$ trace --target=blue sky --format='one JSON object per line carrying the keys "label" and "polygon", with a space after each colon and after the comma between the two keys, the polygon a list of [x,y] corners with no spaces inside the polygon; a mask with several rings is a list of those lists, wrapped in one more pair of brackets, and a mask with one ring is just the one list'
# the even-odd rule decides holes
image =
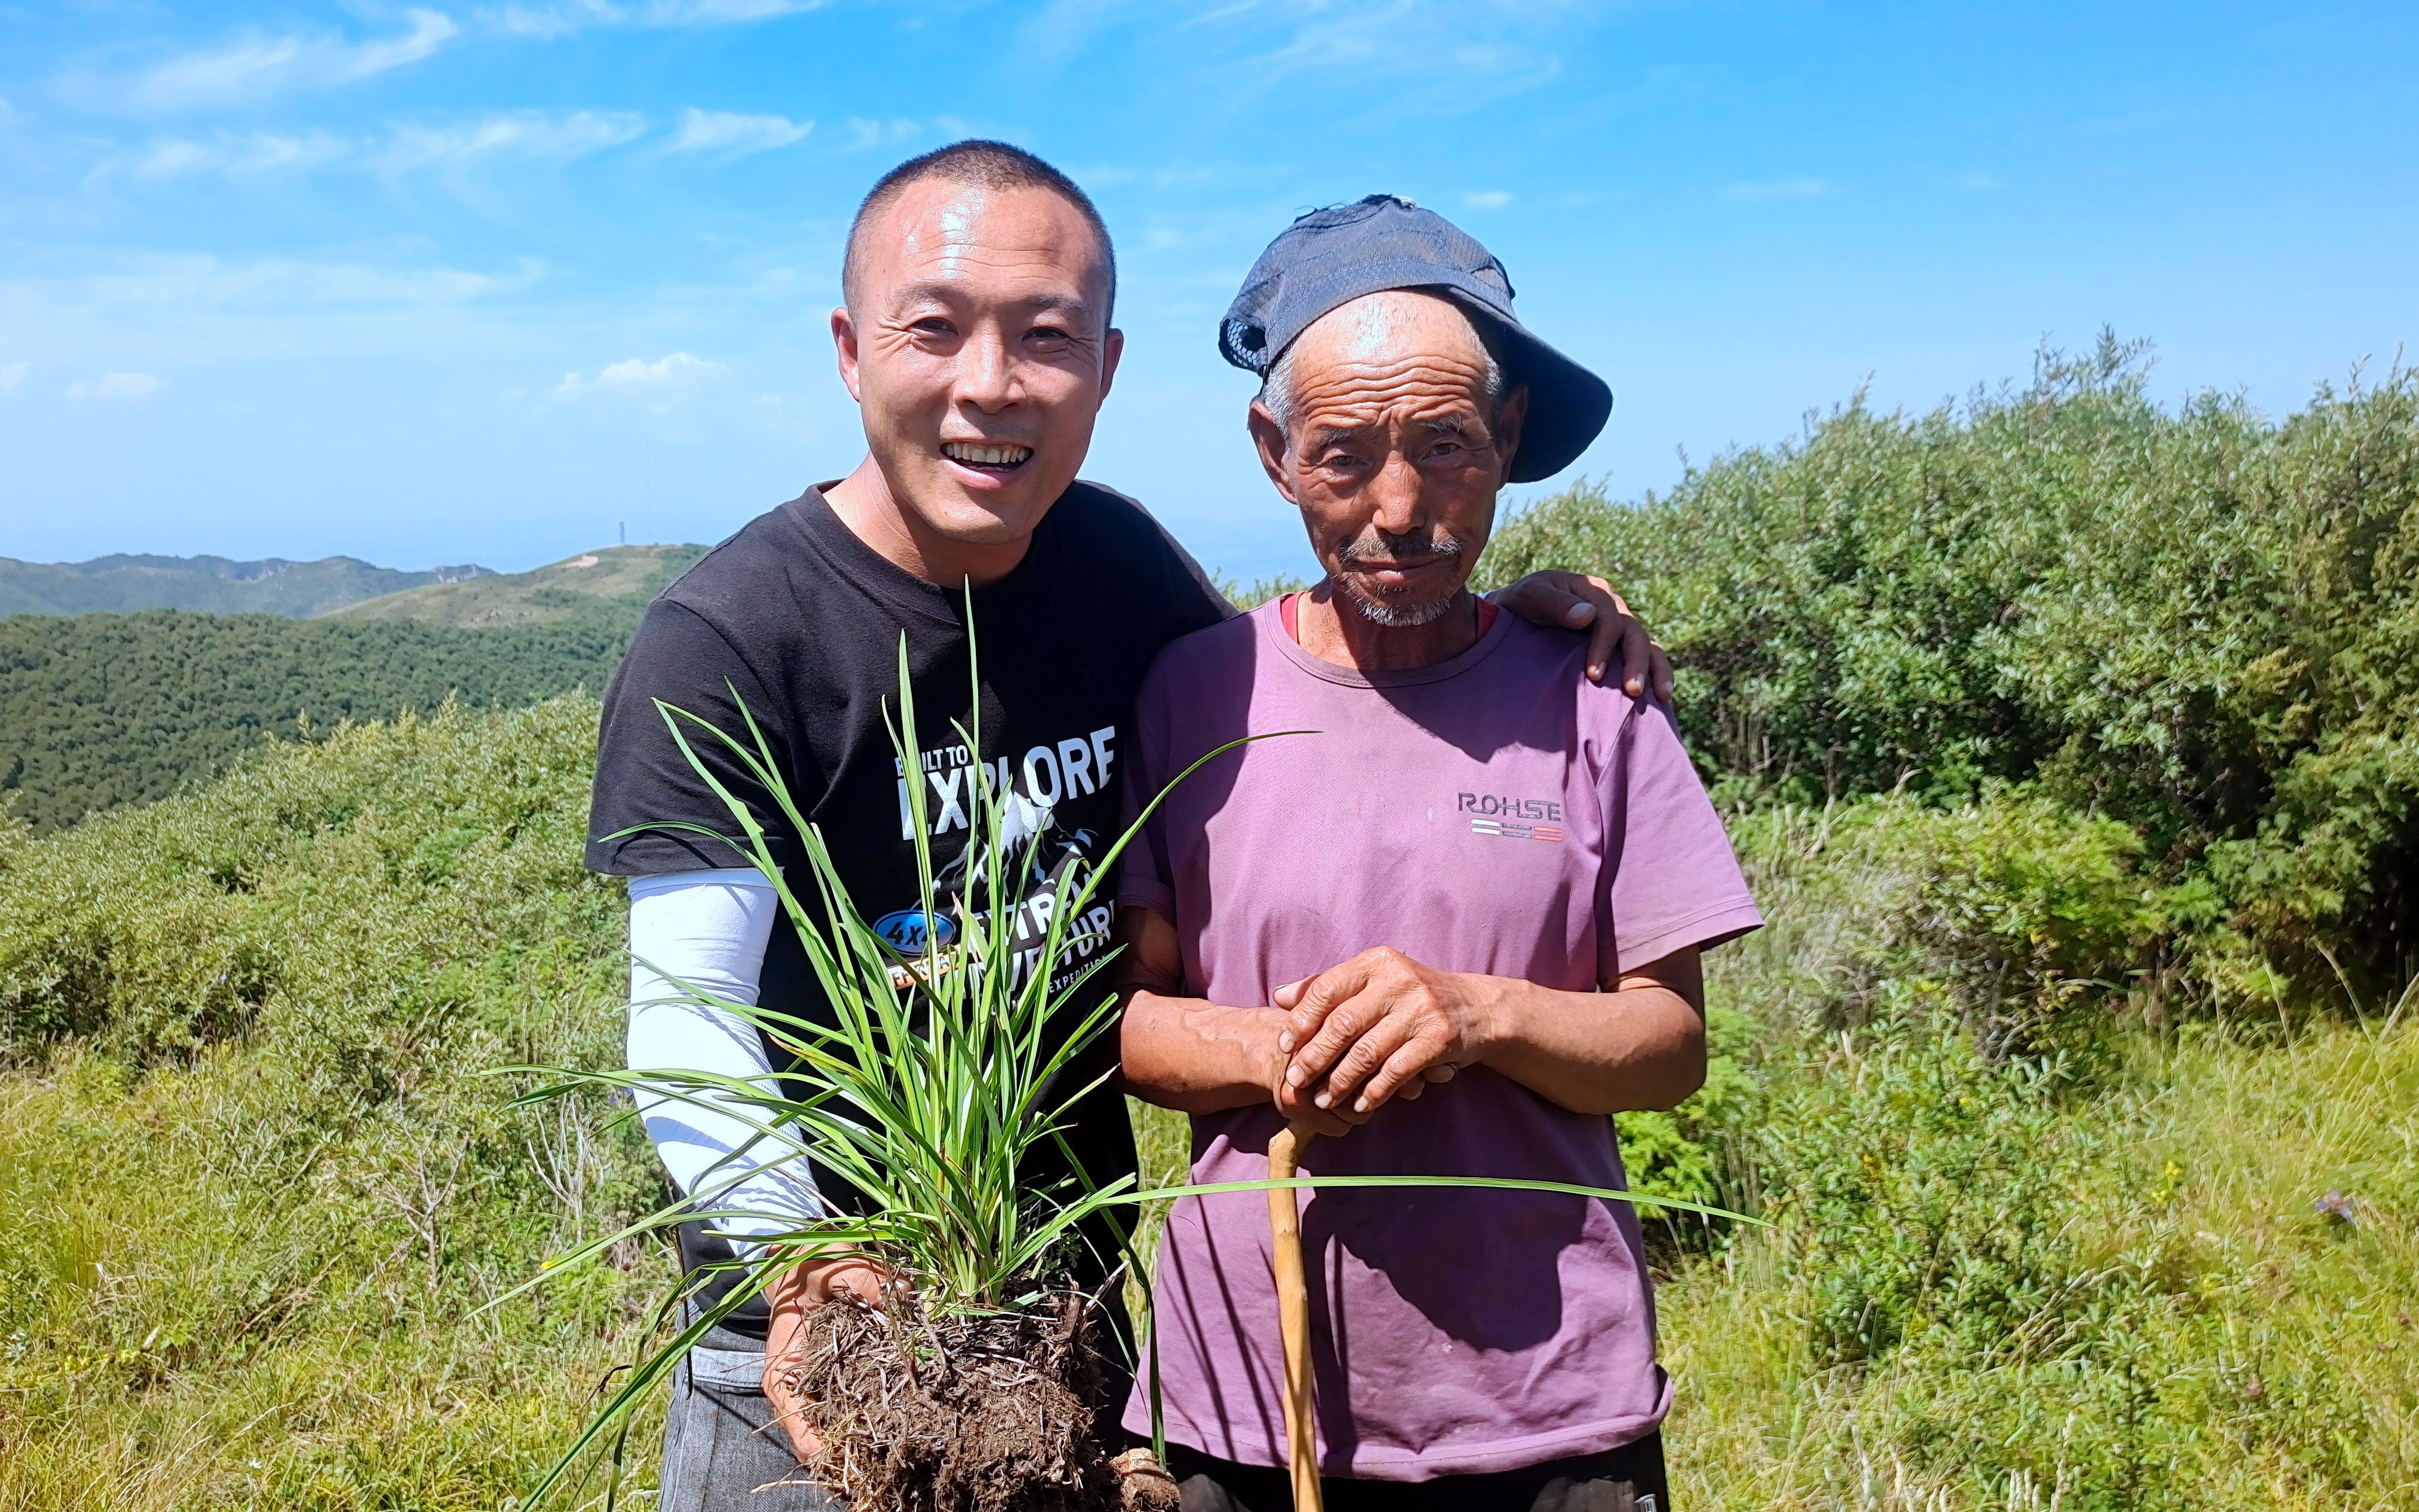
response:
{"label": "blue sky", "polygon": [[1528,322],[1607,376],[1619,398],[1609,431],[1576,469],[1633,496],[1730,445],[1778,440],[1867,380],[1879,404],[1925,408],[1979,382],[2024,378],[2041,340],[2080,347],[2103,324],[2156,343],[2158,393],[2223,387],[2278,412],[2419,334],[2419,7],[2351,3],[2314,17],[2272,5],[1435,4],[1427,0],[1062,0],[1046,5],[770,0],[372,0],[324,6],[0,2],[0,555],[56,561],[122,549],[530,566],[609,540],[717,539],[751,515],[853,465],[860,440],[825,333],[845,219],[871,180],[898,158],[965,133],[1005,136],[1057,161],[1095,193],[1120,244],[1128,358],[1086,472],[1145,498],[1210,565],[1249,577],[1302,563],[1299,529],[1256,471],[1240,424],[1251,384],[1214,355],[1214,320],[1258,249],[1300,209],[1388,189],[1454,215],[1508,263]]}

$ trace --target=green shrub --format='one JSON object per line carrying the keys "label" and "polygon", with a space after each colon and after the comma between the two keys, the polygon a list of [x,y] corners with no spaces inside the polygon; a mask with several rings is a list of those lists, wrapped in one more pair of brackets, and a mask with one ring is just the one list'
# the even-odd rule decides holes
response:
{"label": "green shrub", "polygon": [[2199,923],[2157,967],[2203,1002],[2270,1009],[2278,998],[2390,998],[2419,967],[2419,375],[2319,392],[2307,409],[2277,424],[2226,395],[2200,395],[2169,413],[2146,397],[2138,351],[2106,340],[2088,358],[2043,357],[2034,383],[1914,417],[1875,414],[1859,398],[1817,422],[1795,443],[1732,454],[1633,507],[1584,484],[1506,522],[1487,562],[1497,579],[1545,565],[1589,567],[1623,583],[1683,668],[1679,716],[1701,762],[1738,792],[1810,804],[1856,794],[1903,791],[1933,802],[1971,795],[1991,779],[2019,783],[2134,829],[2156,878],[2191,890]]}
{"label": "green shrub", "polygon": [[1970,799],[1930,805],[1900,793],[1857,799],[1821,809],[1779,803],[1733,816],[1731,831],[1771,928],[1738,947],[1762,992],[1778,995],[1759,1007],[1764,1018],[1808,1033],[1867,1026],[1905,1026],[1947,1015],[1976,1033],[1989,1057],[2090,1036],[2107,1002],[2156,992],[2150,967],[2188,918],[2192,894],[2160,885],[2145,872],[2141,839],[2128,825],[2075,812],[2035,789],[1991,785]]}

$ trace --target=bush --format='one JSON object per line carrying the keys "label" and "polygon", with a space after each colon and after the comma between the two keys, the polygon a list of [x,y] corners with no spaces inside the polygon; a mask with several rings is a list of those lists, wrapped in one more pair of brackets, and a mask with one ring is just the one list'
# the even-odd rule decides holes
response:
{"label": "bush", "polygon": [[2081,360],[2046,354],[2029,389],[1985,393],[1917,418],[1874,413],[1857,398],[1784,446],[1741,451],[1688,474],[1670,496],[1620,506],[1584,484],[1507,522],[1487,560],[1499,579],[1548,564],[1597,569],[1628,588],[1683,668],[1679,715],[1700,760],[1741,795],[1805,803],[1901,790],[1931,803],[1972,795],[1990,780],[2035,784],[2044,795],[2132,827],[2158,880],[2189,889],[2199,919],[2161,969],[2201,1002],[2271,1010],[2278,998],[2391,997],[2419,966],[2419,743],[2409,717],[2419,702],[2419,375],[2396,369],[2376,384],[2319,391],[2307,409],[2277,424],[2226,395],[2201,395],[2169,414],[2146,398],[2139,350],[2108,341]]}
{"label": "bush", "polygon": [[1769,979],[1791,984],[1783,1019],[1815,1031],[1875,1024],[1901,1026],[1946,1014],[1977,1033],[1988,1057],[2026,1048],[2057,1032],[2088,1036],[2091,1022],[2066,1024],[2067,1011],[2156,987],[2145,980],[2191,902],[2145,874],[2140,838],[2127,825],[2076,812],[2031,789],[1992,785],[1971,799],[1934,805],[1897,793],[1816,809],[1780,803],[1734,816],[1731,830],[1773,930],[1747,946]]}

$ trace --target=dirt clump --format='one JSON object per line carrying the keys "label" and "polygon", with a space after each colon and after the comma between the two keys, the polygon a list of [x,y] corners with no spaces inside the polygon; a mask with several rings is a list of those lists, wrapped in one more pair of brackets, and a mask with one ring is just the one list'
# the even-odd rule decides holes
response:
{"label": "dirt clump", "polygon": [[[931,1319],[908,1294],[874,1305],[842,1295],[813,1310],[790,1381],[812,1407],[811,1426],[824,1446],[814,1473],[858,1512],[1122,1512],[1130,1495],[1095,1430],[1108,1388],[1095,1305],[1081,1294],[1061,1290],[1020,1310]],[[1154,1487],[1132,1485],[1147,1507],[1160,1503]]]}

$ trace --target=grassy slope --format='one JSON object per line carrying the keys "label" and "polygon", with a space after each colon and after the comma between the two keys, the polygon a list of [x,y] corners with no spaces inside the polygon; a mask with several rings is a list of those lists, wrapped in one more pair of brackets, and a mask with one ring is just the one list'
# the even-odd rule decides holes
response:
{"label": "grassy slope", "polygon": [[[0,1048],[20,1069],[0,1073],[0,1512],[223,1506],[481,1508],[502,1505],[562,1443],[670,1268],[653,1250],[571,1278],[558,1294],[473,1313],[561,1245],[652,1199],[644,1146],[593,1107],[558,1120],[508,1110],[510,1080],[479,1073],[515,1061],[604,1062],[618,1053],[619,899],[578,863],[594,703],[574,696],[520,715],[449,715],[277,751],[202,792],[39,841],[0,830]],[[2419,1470],[2419,1348],[2409,1315],[2419,1290],[2419,1157],[2408,1111],[2419,1096],[2419,1026],[2305,1026],[2279,1049],[2207,1035],[2116,1034],[2083,1067],[2047,1080],[1978,1063],[1960,1038],[1872,1020],[1845,1040],[1822,1029],[1847,968],[1840,856],[1782,825],[1741,829],[1778,928],[1718,954],[1712,983],[1732,1061],[1708,1133],[1732,1142],[1774,1228],[1676,1251],[1661,1294],[1664,1347],[1681,1391],[1674,1458],[1690,1507],[2008,1508],[2057,1506],[2230,1509],[2408,1506]],[[1182,1158],[1172,1120],[1152,1117],[1145,1144],[1163,1162]],[[2323,1219],[2312,1202],[2333,1188],[2352,1195],[2355,1226]]]}
{"label": "grassy slope", "polygon": [[671,1274],[659,1254],[636,1250],[540,1299],[473,1313],[574,1236],[655,1201],[652,1162],[635,1131],[608,1128],[594,1107],[560,1119],[509,1111],[513,1081],[483,1073],[515,1062],[600,1063],[619,1053],[619,891],[578,864],[595,703],[578,697],[495,718],[458,715],[344,733],[322,748],[285,748],[197,795],[97,819],[52,841],[0,834],[0,1049],[37,1063],[0,1077],[0,1509],[186,1507],[489,1509],[506,1504],[564,1443],[645,1302]]}
{"label": "grassy slope", "polygon": [[[2286,1050],[2205,1042],[2134,1044],[2117,1085],[2041,1128],[2005,1172],[1966,1194],[1975,1206],[2042,1210],[2047,1220],[2024,1302],[1993,1338],[1958,1338],[1955,1318],[1872,1365],[1827,1365],[1809,1347],[1807,1319],[1848,1260],[1802,1223],[1748,1238],[1725,1257],[1683,1268],[1658,1296],[1665,1357],[1681,1391],[1671,1437],[1685,1506],[1708,1509],[2143,1507],[2377,1509],[2419,1505],[2419,1157],[2409,1112],[2419,1099],[2419,1024],[2377,1034],[2340,1025],[2305,1034]],[[1901,1069],[1845,1043],[1801,1071],[1872,1113]],[[1850,1167],[1884,1144],[1834,1123],[1833,1161]],[[2352,1195],[2356,1225],[2327,1219],[2314,1199],[2334,1190]]]}
{"label": "grassy slope", "polygon": [[0,613],[78,614],[89,612],[129,613],[162,608],[211,613],[266,613],[297,618],[325,613],[348,604],[483,570],[466,565],[417,572],[380,567],[352,558],[333,557],[307,563],[237,562],[216,557],[177,558],[119,555],[79,563],[40,563],[0,558]]}
{"label": "grassy slope", "polygon": [[417,587],[350,605],[334,612],[347,619],[408,619],[435,625],[470,628],[557,623],[600,609],[631,616],[704,552],[704,547],[685,545],[647,545],[598,548],[530,572]]}
{"label": "grassy slope", "polygon": [[[2415,1504],[2419,1475],[2419,1148],[2408,1113],[2419,1099],[2419,1024],[2381,1032],[2334,1022],[2279,1046],[2212,1036],[2120,1039],[2117,1062],[2062,1097],[1976,1063],[1958,1044],[1795,1043],[1767,1072],[1796,1161],[1766,1165],[1765,1211],[1776,1223],[1667,1276],[1657,1299],[1665,1358],[1681,1393],[1671,1436],[1684,1504],[1705,1509],[2003,1508],[2381,1509]],[[1925,1291],[1902,1339],[1867,1358],[1840,1346],[1839,1329]],[[2348,1194],[2356,1222],[2338,1222],[2316,1205],[2329,1192]]]}

